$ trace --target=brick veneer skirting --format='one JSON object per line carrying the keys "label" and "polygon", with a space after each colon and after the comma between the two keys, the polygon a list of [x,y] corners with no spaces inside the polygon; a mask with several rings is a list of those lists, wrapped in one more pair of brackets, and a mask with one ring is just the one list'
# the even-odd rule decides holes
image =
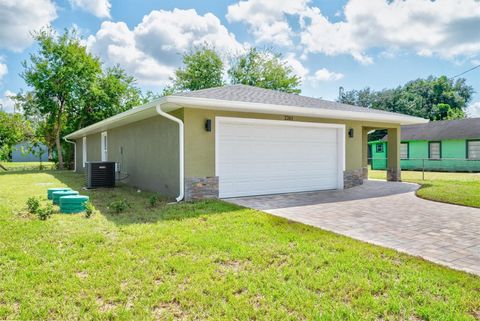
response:
{"label": "brick veneer skirting", "polygon": [[210,199],[214,199],[219,197],[219,184],[218,177],[214,176],[212,177],[191,177],[185,178],[185,200]]}
{"label": "brick veneer skirting", "polygon": [[344,173],[344,188],[350,188],[355,186],[362,185],[365,173],[363,168],[359,168],[361,169],[351,170],[345,170]]}

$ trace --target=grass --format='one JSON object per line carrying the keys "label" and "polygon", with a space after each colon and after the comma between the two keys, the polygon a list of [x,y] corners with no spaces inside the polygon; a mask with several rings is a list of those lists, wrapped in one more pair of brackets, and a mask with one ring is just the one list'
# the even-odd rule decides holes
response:
{"label": "grass", "polygon": [[[47,172],[17,172],[0,174],[0,319],[196,320],[474,320],[480,318],[480,278],[387,249],[357,241],[325,231],[219,201],[208,201],[169,205],[163,202],[151,209],[148,201],[152,194],[125,187],[81,192],[89,195],[99,212],[89,219],[80,214],[74,215],[55,214],[46,222],[24,215],[25,200],[31,196],[45,197],[48,187],[69,186],[80,191],[84,176],[68,172]],[[114,214],[107,208],[110,202],[125,197],[131,206],[126,213]]]}
{"label": "grass", "polygon": [[[414,171],[402,171],[402,180],[408,182],[414,182],[423,186],[417,192],[418,196],[426,199],[449,203],[474,207],[480,207],[480,173],[460,173],[438,172],[425,172],[425,180],[422,179],[422,172]],[[380,179],[386,179],[386,171],[369,170],[369,178]]]}
{"label": "grass", "polygon": [[[44,170],[50,170],[55,169],[55,163],[53,162],[41,162],[43,163],[37,162],[8,162],[0,161],[0,165],[1,165],[10,171],[27,170],[37,170],[40,168],[40,164],[42,165]],[[0,166],[0,172],[4,170]]]}

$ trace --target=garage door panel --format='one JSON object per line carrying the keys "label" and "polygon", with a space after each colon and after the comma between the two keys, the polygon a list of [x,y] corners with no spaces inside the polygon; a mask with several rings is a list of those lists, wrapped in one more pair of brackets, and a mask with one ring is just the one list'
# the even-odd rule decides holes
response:
{"label": "garage door panel", "polygon": [[226,118],[217,119],[216,158],[217,174],[219,178],[220,197],[227,197],[268,194],[338,188],[339,167],[338,154],[339,143],[338,138],[338,128],[314,126],[310,123],[297,123],[278,121],[256,121]]}

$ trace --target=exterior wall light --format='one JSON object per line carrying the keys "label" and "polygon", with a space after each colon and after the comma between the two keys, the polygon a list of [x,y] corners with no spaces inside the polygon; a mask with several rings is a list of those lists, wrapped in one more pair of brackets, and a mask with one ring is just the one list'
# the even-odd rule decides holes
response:
{"label": "exterior wall light", "polygon": [[212,124],[211,119],[207,119],[205,122],[205,129],[207,132],[211,132],[212,128]]}
{"label": "exterior wall light", "polygon": [[354,129],[352,128],[351,127],[348,131],[348,136],[351,138],[355,137],[354,136]]}

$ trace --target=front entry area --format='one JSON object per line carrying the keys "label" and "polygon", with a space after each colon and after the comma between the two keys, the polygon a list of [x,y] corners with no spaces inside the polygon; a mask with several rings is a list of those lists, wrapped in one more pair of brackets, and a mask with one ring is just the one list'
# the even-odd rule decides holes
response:
{"label": "front entry area", "polygon": [[216,117],[215,171],[219,179],[219,197],[223,198],[321,190],[336,189],[343,189],[343,173],[345,166],[345,125],[334,124],[253,119],[222,117]]}

